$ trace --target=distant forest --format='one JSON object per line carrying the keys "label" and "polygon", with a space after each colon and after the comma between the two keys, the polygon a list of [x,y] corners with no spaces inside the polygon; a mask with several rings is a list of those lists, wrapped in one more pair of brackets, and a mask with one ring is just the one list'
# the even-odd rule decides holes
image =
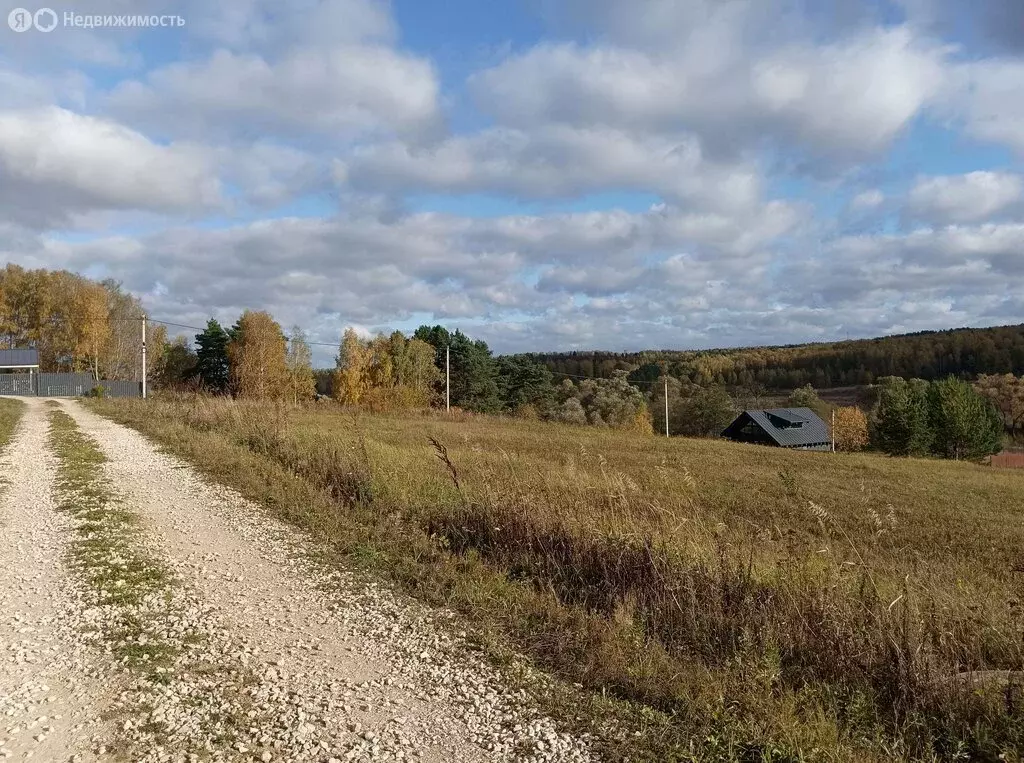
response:
{"label": "distant forest", "polygon": [[871,384],[880,378],[894,376],[935,380],[952,375],[972,380],[980,374],[1024,374],[1024,324],[1001,327],[924,332],[880,338],[786,346],[690,351],[645,351],[633,353],[593,352],[533,353],[515,356],[542,364],[555,375],[555,381],[564,378],[611,378],[615,371],[629,371],[629,380],[635,383],[649,382],[659,379],[665,363],[670,376],[699,385],[717,384],[733,387],[761,386],[770,390],[790,390],[810,384],[818,389]]}

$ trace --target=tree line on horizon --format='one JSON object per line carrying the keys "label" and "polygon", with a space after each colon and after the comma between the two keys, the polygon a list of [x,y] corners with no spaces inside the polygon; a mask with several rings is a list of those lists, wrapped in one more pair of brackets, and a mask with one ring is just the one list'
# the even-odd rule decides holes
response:
{"label": "tree line on horizon", "polygon": [[[181,336],[167,346],[162,385],[253,399],[279,399],[300,402],[327,396],[342,404],[380,410],[407,410],[445,405],[448,399],[454,408],[472,412],[515,415],[520,417],[652,431],[646,396],[621,373],[611,380],[586,380],[555,385],[551,374],[539,364],[494,355],[486,343],[440,326],[422,326],[409,336],[398,331],[363,339],[351,327],[343,331],[333,369],[313,369],[308,341],[297,327],[287,336],[268,313],[247,311],[228,329],[213,318],[195,338],[195,349]],[[445,386],[445,368],[450,363],[450,391]]]}
{"label": "tree line on horizon", "polygon": [[526,353],[518,356],[544,365],[557,377],[609,378],[618,371],[626,370],[633,382],[652,382],[666,372],[678,380],[703,386],[714,384],[736,389],[759,386],[771,390],[792,390],[809,384],[817,389],[874,384],[880,378],[897,377],[936,380],[951,376],[972,380],[983,374],[1005,374],[1024,375],[1024,324],[999,327],[926,332],[869,339],[787,346],[683,351],[646,351],[627,353],[588,351],[545,353]]}

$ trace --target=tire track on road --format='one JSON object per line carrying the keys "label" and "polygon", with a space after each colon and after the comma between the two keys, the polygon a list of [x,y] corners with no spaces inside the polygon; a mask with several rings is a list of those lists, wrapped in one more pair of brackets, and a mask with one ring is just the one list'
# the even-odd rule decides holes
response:
{"label": "tire track on road", "polygon": [[77,620],[72,583],[63,564],[70,530],[66,519],[55,510],[53,495],[55,460],[48,448],[46,412],[42,401],[26,398],[23,418],[12,442],[0,457],[0,468],[8,485],[0,496],[0,672],[0,757],[52,761],[101,759],[111,729],[99,716],[109,707],[113,691],[98,680],[95,657],[74,625]]}

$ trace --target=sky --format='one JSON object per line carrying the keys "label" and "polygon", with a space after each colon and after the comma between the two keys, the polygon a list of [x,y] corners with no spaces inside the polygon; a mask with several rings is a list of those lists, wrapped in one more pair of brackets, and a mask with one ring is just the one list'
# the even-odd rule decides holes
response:
{"label": "sky", "polygon": [[[335,343],[348,325],[368,334],[437,322],[486,340],[496,352],[707,348],[816,341],[1024,321],[1024,2],[1009,0],[450,0],[94,0],[73,6],[50,3],[59,24],[49,32],[2,23],[41,10],[25,0],[0,0],[0,261],[114,278],[142,298],[153,318],[188,325],[235,320],[243,308],[269,310],[287,331],[299,325],[317,342]],[[66,16],[121,16],[173,14],[173,23],[148,28],[65,24]]]}

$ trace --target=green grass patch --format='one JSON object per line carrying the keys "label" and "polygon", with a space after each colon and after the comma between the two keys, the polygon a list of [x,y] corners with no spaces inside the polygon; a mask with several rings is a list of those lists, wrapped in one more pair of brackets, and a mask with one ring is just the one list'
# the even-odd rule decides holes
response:
{"label": "green grass patch", "polygon": [[178,652],[177,648],[160,640],[157,634],[166,614],[158,609],[145,616],[140,615],[151,597],[167,599],[175,579],[162,563],[144,550],[137,516],[122,505],[113,494],[102,470],[105,457],[91,440],[80,432],[70,415],[58,410],[49,412],[51,446],[58,457],[56,488],[59,509],[74,519],[75,533],[69,545],[69,565],[88,588],[90,604],[108,609],[111,614],[101,635],[108,645],[115,661],[153,678],[173,665]]}

